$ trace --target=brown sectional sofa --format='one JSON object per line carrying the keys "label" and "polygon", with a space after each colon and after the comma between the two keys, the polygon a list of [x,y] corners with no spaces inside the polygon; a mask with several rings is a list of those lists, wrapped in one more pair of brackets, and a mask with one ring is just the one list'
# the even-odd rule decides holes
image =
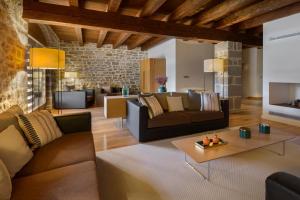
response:
{"label": "brown sectional sofa", "polygon": [[[96,167],[96,159],[92,133],[91,132],[91,113],[80,113],[71,115],[55,117],[56,122],[64,134],[62,137],[55,140],[39,149],[34,151],[34,156],[12,180],[13,185],[12,200],[80,200],[99,200],[99,192]],[[12,113],[5,112],[0,115],[0,131],[13,124],[21,131],[16,118]]]}
{"label": "brown sectional sofa", "polygon": [[[193,133],[224,128],[228,126],[229,122],[229,104],[228,100],[221,100],[221,111],[216,112],[200,111],[201,104],[200,95],[196,93],[156,93],[154,94],[165,111],[164,114],[158,116],[152,119],[149,119],[148,112],[148,108],[139,103],[138,100],[129,100],[127,103],[127,121],[126,119],[127,126],[130,131],[140,142],[144,142],[161,139],[185,135]],[[167,112],[168,107],[166,97],[168,96],[181,96],[183,101],[184,111],[174,112]]]}

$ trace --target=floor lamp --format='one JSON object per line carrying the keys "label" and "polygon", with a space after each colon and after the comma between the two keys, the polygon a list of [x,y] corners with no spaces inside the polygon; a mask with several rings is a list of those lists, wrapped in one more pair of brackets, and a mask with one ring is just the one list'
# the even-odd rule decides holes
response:
{"label": "floor lamp", "polygon": [[[37,69],[39,73],[39,69],[57,70],[58,74],[59,83],[59,87],[60,93],[58,101],[61,102],[62,98],[62,92],[61,94],[62,89],[61,78],[61,72],[65,67],[65,52],[61,50],[57,49],[47,48],[31,48],[30,51],[30,66],[32,70]],[[34,100],[32,97],[32,101]],[[33,83],[32,86],[33,88]]]}
{"label": "floor lamp", "polygon": [[204,60],[204,91],[205,89],[205,74],[208,73],[218,73],[216,72],[222,73],[223,77],[223,95],[222,97],[224,98],[225,95],[224,90],[224,80],[225,82],[224,74],[226,66],[226,60],[224,59],[218,58],[214,58],[216,59],[208,59]]}

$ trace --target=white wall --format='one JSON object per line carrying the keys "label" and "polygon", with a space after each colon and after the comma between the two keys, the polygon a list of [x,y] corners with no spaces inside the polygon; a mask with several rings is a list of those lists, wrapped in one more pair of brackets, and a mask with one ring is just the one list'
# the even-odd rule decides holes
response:
{"label": "white wall", "polygon": [[[203,79],[204,75],[203,68],[204,59],[210,59],[214,57],[214,45],[210,44],[201,43],[195,42],[188,42],[176,39],[172,39],[167,41],[148,50],[148,58],[166,58],[166,73],[168,78],[167,87],[167,91],[181,91],[185,92],[188,89],[203,89],[204,80]],[[206,89],[213,90],[213,74],[206,74]]]}
{"label": "white wall", "polygon": [[176,91],[176,39],[171,39],[148,50],[148,57],[151,58],[165,58],[166,60],[166,74],[168,78],[168,80],[166,86],[168,91]]}
{"label": "white wall", "polygon": [[[204,89],[204,60],[214,58],[214,45],[206,43],[200,43],[193,41],[189,41],[177,40],[176,43],[176,91],[185,92],[189,89]],[[214,85],[213,81],[214,81],[212,73],[205,73],[205,89],[212,91]]]}
{"label": "white wall", "polygon": [[242,77],[243,93],[243,97],[262,97],[262,69],[263,61],[262,54],[263,56],[262,49],[258,49],[257,47],[255,47],[251,48],[243,49],[243,68]]}
{"label": "white wall", "polygon": [[[264,41],[263,64],[264,65],[263,72],[263,97],[264,95],[263,104],[264,113],[266,116],[269,111],[271,111],[300,117],[300,109],[286,108],[269,104],[269,82],[296,83],[300,83],[300,35],[296,33],[300,33],[300,14],[296,14],[288,17],[283,18],[269,22],[264,24]],[[294,36],[286,37],[289,34],[295,34]],[[278,39],[278,37],[281,37],[284,36],[284,38]],[[276,40],[272,40],[271,38],[277,38]]]}

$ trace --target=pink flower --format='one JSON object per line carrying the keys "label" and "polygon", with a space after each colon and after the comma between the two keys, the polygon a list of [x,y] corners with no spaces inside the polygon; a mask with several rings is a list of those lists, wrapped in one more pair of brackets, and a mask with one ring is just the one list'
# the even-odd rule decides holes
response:
{"label": "pink flower", "polygon": [[168,79],[166,76],[158,76],[154,79],[156,80],[158,84],[163,85],[165,85]]}

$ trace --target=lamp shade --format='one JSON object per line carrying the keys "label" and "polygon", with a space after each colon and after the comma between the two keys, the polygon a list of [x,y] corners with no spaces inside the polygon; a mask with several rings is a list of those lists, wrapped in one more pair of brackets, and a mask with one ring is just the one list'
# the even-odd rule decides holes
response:
{"label": "lamp shade", "polygon": [[30,65],[32,68],[49,69],[64,69],[65,65],[65,52],[62,50],[47,48],[31,48],[30,51]]}
{"label": "lamp shade", "polygon": [[78,72],[65,72],[64,74],[64,78],[78,78]]}
{"label": "lamp shade", "polygon": [[224,72],[226,63],[225,61],[227,60],[224,59],[216,58],[214,59],[208,59],[204,60],[204,72]]}

